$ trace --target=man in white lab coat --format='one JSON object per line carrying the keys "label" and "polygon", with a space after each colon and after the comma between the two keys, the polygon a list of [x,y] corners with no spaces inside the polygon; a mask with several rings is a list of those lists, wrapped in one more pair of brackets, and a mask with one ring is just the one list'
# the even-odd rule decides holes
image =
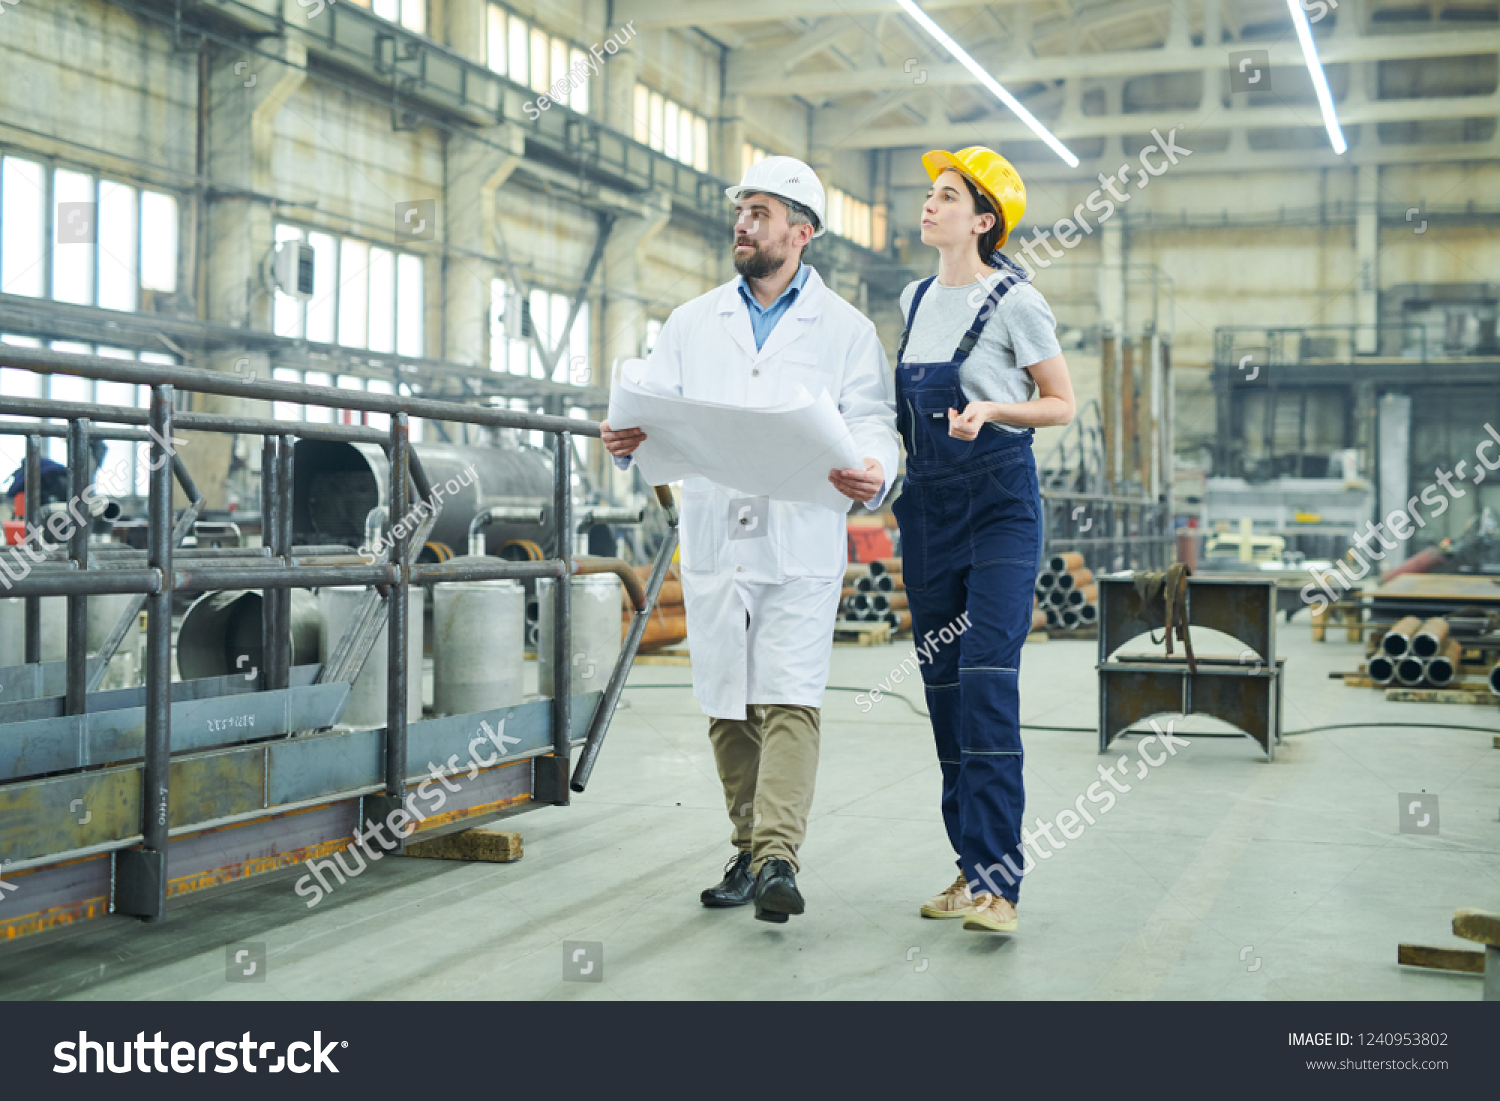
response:
{"label": "man in white lab coat", "polygon": [[[829,673],[833,630],[847,557],[846,513],[810,504],[747,496],[700,477],[682,483],[681,563],[695,694],[706,714],[737,851],[720,884],[701,893],[705,907],[755,905],[755,917],[776,923],[803,912],[804,902],[794,880],[813,793],[818,754],[820,709]],[[734,263],[740,277],[677,308],[664,324],[647,364],[646,382],[693,399],[758,408],[787,403],[802,389],[829,391],[863,457],[863,470],[828,470],[828,479],[844,496],[876,509],[889,489],[899,463],[892,374],[872,323],[828,288],[800,256],[810,239],[823,233],[824,190],[811,168],[794,158],[768,157],[750,168],[741,183],[725,192],[736,204]],[[621,467],[646,435],[640,428],[614,431],[604,422],[602,440]]]}

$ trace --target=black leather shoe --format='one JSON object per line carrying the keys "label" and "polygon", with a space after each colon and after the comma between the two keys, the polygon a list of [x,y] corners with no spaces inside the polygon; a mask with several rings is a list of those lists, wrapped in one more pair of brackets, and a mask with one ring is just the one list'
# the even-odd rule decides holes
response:
{"label": "black leather shoe", "polygon": [[750,871],[752,857],[749,851],[741,851],[726,865],[724,879],[717,885],[704,890],[699,897],[703,905],[712,908],[725,908],[741,906],[750,903],[755,895],[756,882]]}
{"label": "black leather shoe", "polygon": [[756,881],[755,892],[755,919],[777,923],[785,923],[792,914],[801,915],[804,911],[804,900],[796,885],[794,872],[789,862],[781,859],[770,859],[764,864]]}

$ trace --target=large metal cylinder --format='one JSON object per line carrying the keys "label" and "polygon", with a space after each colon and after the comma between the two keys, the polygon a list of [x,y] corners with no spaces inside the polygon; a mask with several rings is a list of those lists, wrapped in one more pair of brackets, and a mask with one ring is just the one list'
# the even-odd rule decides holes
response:
{"label": "large metal cylinder", "polygon": [[[248,674],[265,666],[262,642],[262,593],[257,590],[229,590],[206,593],[193,603],[184,615],[177,639],[177,660],[180,676],[185,680],[227,675],[233,673]],[[319,660],[322,617],[317,598],[305,590],[291,590],[291,666],[310,664]]]}
{"label": "large metal cylinder", "polygon": [[[41,650],[40,659],[45,662],[66,660],[66,596],[42,597],[40,603]],[[0,599],[0,667],[24,664],[25,658],[24,642],[25,600],[19,598]],[[97,652],[133,597],[129,594],[92,595],[88,598],[87,645],[89,654]],[[109,688],[137,683],[140,632],[138,617],[130,626],[118,649],[102,687]]]}
{"label": "large metal cylinder", "polygon": [[[359,727],[386,726],[387,717],[388,621],[381,631],[352,687],[351,697],[340,722],[345,725]],[[422,714],[423,648],[421,625],[423,621],[424,595],[421,587],[413,586],[409,588],[407,664],[407,716],[409,720],[420,720]],[[327,660],[363,599],[366,591],[365,587],[325,587],[318,592],[324,627],[322,660]]]}
{"label": "large metal cylinder", "polygon": [[[468,525],[477,512],[492,505],[524,505],[543,501],[543,525],[497,522],[484,529],[486,553],[497,554],[503,543],[520,538],[537,542],[548,555],[555,553],[551,459],[539,448],[458,446],[438,443],[421,443],[411,445],[433,490],[442,497],[438,519],[428,539],[445,544],[456,556],[468,551]],[[295,454],[294,521],[295,540],[300,543],[360,546],[366,542],[365,521],[372,508],[389,506],[389,461],[379,445],[302,439],[297,441]],[[390,516],[388,524],[402,519]]]}
{"label": "large metal cylinder", "polygon": [[1418,631],[1411,637],[1410,650],[1415,656],[1427,659],[1433,658],[1443,652],[1450,633],[1449,621],[1442,617],[1431,617],[1423,622]]}
{"label": "large metal cylinder", "polygon": [[1428,659],[1426,670],[1427,680],[1435,687],[1449,687],[1458,675],[1462,654],[1462,646],[1457,639],[1445,636],[1442,651]]}
{"label": "large metal cylinder", "polygon": [[[623,604],[622,584],[613,574],[578,575],[572,579],[571,633],[572,695],[604,690],[622,647],[621,611]],[[553,696],[553,600],[556,584],[555,580],[543,578],[537,582],[539,639],[537,648],[540,695],[547,697]]]}
{"label": "large metal cylinder", "polygon": [[1396,678],[1403,686],[1414,687],[1421,685],[1426,677],[1426,663],[1421,659],[1407,654],[1396,661]]}
{"label": "large metal cylinder", "polygon": [[1406,616],[1396,622],[1385,635],[1382,641],[1382,649],[1389,656],[1395,658],[1406,655],[1410,649],[1412,637],[1421,629],[1422,622],[1417,616]]}
{"label": "large metal cylinder", "polygon": [[[25,662],[24,634],[25,614],[25,600],[21,598],[8,598],[0,601],[0,667],[19,665]],[[41,662],[64,660],[66,655],[66,596],[40,598]]]}
{"label": "large metal cylinder", "polygon": [[524,587],[516,581],[493,581],[441,584],[434,587],[433,649],[434,667],[433,710],[439,715],[465,714],[524,703],[523,654],[526,597]]}

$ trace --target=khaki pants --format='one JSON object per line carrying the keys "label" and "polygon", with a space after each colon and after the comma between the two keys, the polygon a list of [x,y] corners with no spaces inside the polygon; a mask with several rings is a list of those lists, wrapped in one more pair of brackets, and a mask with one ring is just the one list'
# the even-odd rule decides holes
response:
{"label": "khaki pants", "polygon": [[756,874],[767,859],[785,859],[799,872],[797,852],[804,839],[814,787],[819,747],[819,709],[803,705],[748,705],[746,720],[711,719],[710,735],[733,829],[732,842],[738,850],[752,852],[752,872]]}

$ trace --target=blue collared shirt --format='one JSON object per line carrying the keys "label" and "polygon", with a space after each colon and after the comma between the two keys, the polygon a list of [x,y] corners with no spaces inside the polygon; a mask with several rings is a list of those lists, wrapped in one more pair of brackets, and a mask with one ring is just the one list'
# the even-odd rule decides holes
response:
{"label": "blue collared shirt", "polygon": [[806,263],[799,263],[799,268],[788,286],[770,307],[762,307],[742,275],[738,281],[738,290],[748,309],[752,330],[758,351],[762,349],[765,342],[781,318],[792,305],[806,281],[810,270]]}

